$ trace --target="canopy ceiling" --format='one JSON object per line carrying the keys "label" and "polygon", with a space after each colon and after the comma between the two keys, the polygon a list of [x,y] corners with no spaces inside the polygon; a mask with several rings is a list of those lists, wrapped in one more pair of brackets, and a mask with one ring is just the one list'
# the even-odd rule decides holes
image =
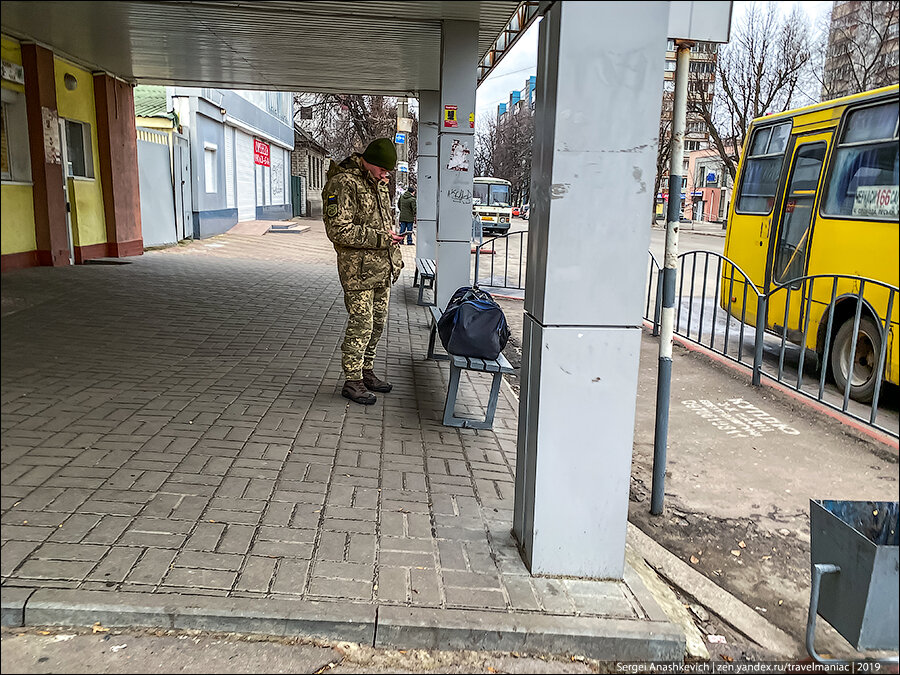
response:
{"label": "canopy ceiling", "polygon": [[31,40],[52,48],[58,55],[136,83],[291,91],[318,91],[340,93],[374,93],[398,95],[438,89],[442,20],[479,21],[479,60],[488,52],[514,14],[520,2],[503,0],[407,2],[399,1],[308,1],[224,2],[218,1],[30,2],[3,0],[2,32],[21,40]]}

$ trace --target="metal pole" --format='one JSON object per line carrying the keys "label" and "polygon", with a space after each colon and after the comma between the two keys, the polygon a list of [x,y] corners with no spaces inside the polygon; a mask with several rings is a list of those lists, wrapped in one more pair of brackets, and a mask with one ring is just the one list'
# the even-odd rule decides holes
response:
{"label": "metal pole", "polygon": [[671,384],[673,332],[675,309],[675,288],[678,247],[678,230],[681,217],[681,202],[684,142],[686,126],[686,107],[691,43],[679,40],[676,44],[677,52],[669,176],[669,196],[665,245],[661,320],[660,327],[658,383],[656,405],[656,419],[651,500],[650,514],[659,515],[663,511],[667,440]]}
{"label": "metal pole", "polygon": [[[399,97],[397,104],[398,132],[399,130],[399,120],[404,119],[408,117],[408,97]],[[407,142],[397,144],[397,154],[399,162],[408,162],[408,137]],[[398,185],[404,189],[408,187],[409,181],[408,182],[409,172],[398,171],[397,174]],[[407,138],[410,132],[404,132],[404,134]]]}

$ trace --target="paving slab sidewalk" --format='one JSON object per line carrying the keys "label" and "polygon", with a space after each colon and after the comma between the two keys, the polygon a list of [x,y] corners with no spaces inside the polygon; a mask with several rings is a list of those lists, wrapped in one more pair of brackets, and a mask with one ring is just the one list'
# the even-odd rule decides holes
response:
{"label": "paving slab sidewalk", "polygon": [[[446,365],[426,360],[427,318],[411,285],[412,264],[393,290],[390,317],[377,367],[396,387],[374,406],[357,406],[341,398],[340,342],[346,318],[331,247],[319,221],[309,220],[310,231],[292,236],[233,233],[147,253],[122,264],[28,269],[4,275],[2,337],[2,581],[4,622],[125,625],[327,633],[332,637],[415,646],[575,652],[599,658],[680,658],[684,641],[632,571],[623,582],[533,578],[523,566],[511,534],[517,402],[505,388],[491,432],[448,428],[440,424],[448,376]],[[473,374],[461,386],[458,413],[483,412],[491,381]]]}

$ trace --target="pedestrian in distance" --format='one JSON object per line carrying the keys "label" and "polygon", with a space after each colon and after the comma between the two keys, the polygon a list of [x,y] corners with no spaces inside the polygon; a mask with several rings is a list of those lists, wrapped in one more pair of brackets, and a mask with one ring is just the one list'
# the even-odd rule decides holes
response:
{"label": "pedestrian in distance", "polygon": [[412,245],[413,241],[412,237],[414,224],[416,221],[416,186],[411,186],[398,198],[399,216],[399,234],[402,235],[406,234],[406,245]]}
{"label": "pedestrian in distance", "polygon": [[378,378],[374,372],[376,350],[387,319],[391,284],[398,280],[403,264],[399,244],[404,238],[392,230],[393,218],[388,182],[397,160],[394,142],[386,137],[371,141],[362,154],[355,153],[341,162],[332,164],[322,193],[326,233],[337,253],[337,267],[348,317],[348,321],[342,346],[342,363],[345,379],[341,395],[355,402],[369,406],[377,401],[374,392],[388,393],[392,388],[391,384]]}

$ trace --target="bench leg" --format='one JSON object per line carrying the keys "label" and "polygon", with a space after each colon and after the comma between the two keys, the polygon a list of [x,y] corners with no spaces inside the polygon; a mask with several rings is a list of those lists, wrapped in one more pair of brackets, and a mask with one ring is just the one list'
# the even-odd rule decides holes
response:
{"label": "bench leg", "polygon": [[413,288],[414,286],[415,288],[418,284],[418,278],[419,272],[417,267],[414,272]]}
{"label": "bench leg", "polygon": [[434,350],[437,332],[437,326],[433,322],[430,331],[427,358],[440,361],[441,360],[449,360],[450,356],[441,354],[435,354]]}
{"label": "bench leg", "polygon": [[[427,277],[422,275],[419,281],[419,292],[417,304],[422,306],[435,305],[436,303],[436,297],[434,297],[434,277]],[[430,302],[423,302],[423,295],[426,288],[432,291],[433,300]],[[426,281],[429,284],[426,286]]]}
{"label": "bench leg", "polygon": [[484,421],[485,425],[483,428],[488,429],[492,428],[495,413],[498,403],[499,393],[502,377],[502,373],[494,373],[490,396],[487,409],[486,417]]}
{"label": "bench leg", "polygon": [[443,424],[450,427],[477,429],[492,429],[495,413],[498,403],[500,385],[503,373],[494,373],[486,417],[483,421],[455,416],[455,406],[458,390],[461,370],[451,363],[450,372],[450,381],[445,406]]}
{"label": "bench leg", "polygon": [[443,422],[444,426],[461,427],[465,427],[466,420],[455,417],[455,404],[458,393],[459,382],[461,370],[451,363],[450,368],[450,379],[445,406]]}

